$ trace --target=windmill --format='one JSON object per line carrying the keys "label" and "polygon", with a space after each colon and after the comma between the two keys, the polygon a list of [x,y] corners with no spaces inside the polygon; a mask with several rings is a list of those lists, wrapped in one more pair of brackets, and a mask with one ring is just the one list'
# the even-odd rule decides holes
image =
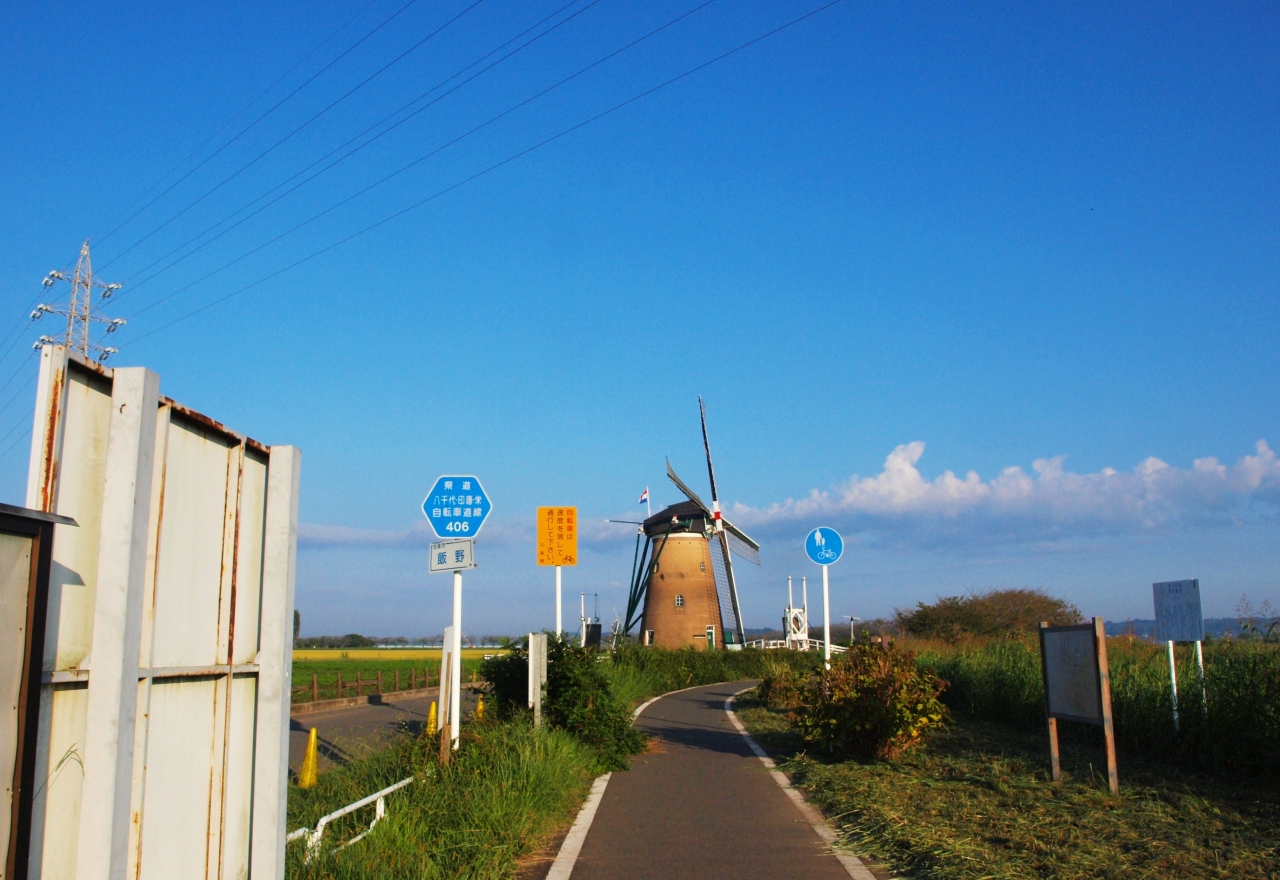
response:
{"label": "windmill", "polygon": [[[639,529],[624,633],[642,620],[642,643],[668,646],[699,645],[714,647],[717,632],[725,645],[743,645],[745,637],[732,560],[735,555],[759,566],[759,545],[722,516],[706,427],[705,405],[699,397],[702,432],[711,492],[710,508],[675,472],[668,460],[666,473],[689,501],[673,504],[644,521]],[[724,628],[725,606],[732,612],[733,627],[730,633]]]}

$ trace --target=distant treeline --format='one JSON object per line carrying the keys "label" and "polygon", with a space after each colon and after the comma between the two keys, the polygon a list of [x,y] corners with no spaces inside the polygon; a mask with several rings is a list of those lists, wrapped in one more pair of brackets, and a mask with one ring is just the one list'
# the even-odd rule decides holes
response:
{"label": "distant treeline", "polygon": [[[443,634],[413,638],[401,636],[381,637],[366,636],[358,633],[339,635],[301,637],[295,638],[295,648],[337,649],[370,648],[381,646],[409,647],[418,646],[428,647],[441,645],[443,641]],[[462,642],[464,647],[507,646],[513,641],[513,637],[492,635],[471,636],[463,635]]]}

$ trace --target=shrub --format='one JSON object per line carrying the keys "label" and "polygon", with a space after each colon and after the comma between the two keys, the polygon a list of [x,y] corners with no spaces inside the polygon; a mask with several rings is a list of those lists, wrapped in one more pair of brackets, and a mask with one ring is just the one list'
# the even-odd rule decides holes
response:
{"label": "shrub", "polygon": [[[564,730],[596,752],[601,771],[626,768],[626,756],[642,750],[644,736],[632,727],[630,714],[615,694],[594,650],[579,647],[567,640],[548,638],[548,678],[543,706],[543,717],[552,728]],[[492,704],[499,717],[509,718],[527,711],[527,686],[528,654],[525,648],[514,648],[508,655],[488,659],[482,666],[483,677],[490,683]]]}
{"label": "shrub", "polygon": [[831,669],[823,671],[804,687],[796,714],[796,726],[805,738],[832,757],[863,760],[892,760],[919,743],[923,731],[943,723],[948,713],[938,698],[947,683],[917,666],[914,653],[890,646],[856,645],[844,654],[833,657]]}
{"label": "shrub", "polygon": [[760,699],[771,710],[793,709],[799,701],[802,686],[807,676],[798,675],[789,665],[778,665],[762,679],[757,691]]}
{"label": "shrub", "polygon": [[943,597],[933,604],[918,603],[915,609],[897,612],[895,620],[902,631],[921,638],[935,638],[952,642],[968,636],[999,636],[1017,632],[1035,631],[1041,621],[1047,621],[1052,625],[1066,625],[1078,623],[1082,619],[1078,608],[1064,600],[1052,597],[1042,591],[1025,589],[995,590],[963,596]]}

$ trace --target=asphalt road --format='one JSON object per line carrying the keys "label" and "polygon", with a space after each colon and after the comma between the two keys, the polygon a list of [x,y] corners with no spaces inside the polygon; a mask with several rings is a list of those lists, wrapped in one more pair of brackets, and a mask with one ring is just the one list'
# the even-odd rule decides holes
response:
{"label": "asphalt road", "polygon": [[613,773],[572,873],[573,880],[663,880],[723,876],[849,880],[849,876],[734,728],[724,711],[724,701],[747,683],[714,685],[664,697],[645,710],[636,725],[657,740],[652,751],[632,759],[630,772]]}
{"label": "asphalt road", "polygon": [[[386,702],[297,715],[290,718],[290,771],[296,773],[301,764],[311,728],[316,727],[318,734],[319,769],[323,771],[334,765],[379,750],[397,736],[420,733],[426,725],[433,696],[420,697],[392,702],[392,695],[385,695]],[[465,686],[462,690],[463,718],[469,717],[474,710],[476,696]]]}

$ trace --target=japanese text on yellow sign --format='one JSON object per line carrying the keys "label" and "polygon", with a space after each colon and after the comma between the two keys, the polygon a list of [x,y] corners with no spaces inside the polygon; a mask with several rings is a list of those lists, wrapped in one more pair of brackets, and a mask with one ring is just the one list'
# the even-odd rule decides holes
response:
{"label": "japanese text on yellow sign", "polygon": [[539,507],[537,513],[538,532],[537,537],[537,548],[538,566],[573,566],[577,564],[578,548],[577,507]]}

